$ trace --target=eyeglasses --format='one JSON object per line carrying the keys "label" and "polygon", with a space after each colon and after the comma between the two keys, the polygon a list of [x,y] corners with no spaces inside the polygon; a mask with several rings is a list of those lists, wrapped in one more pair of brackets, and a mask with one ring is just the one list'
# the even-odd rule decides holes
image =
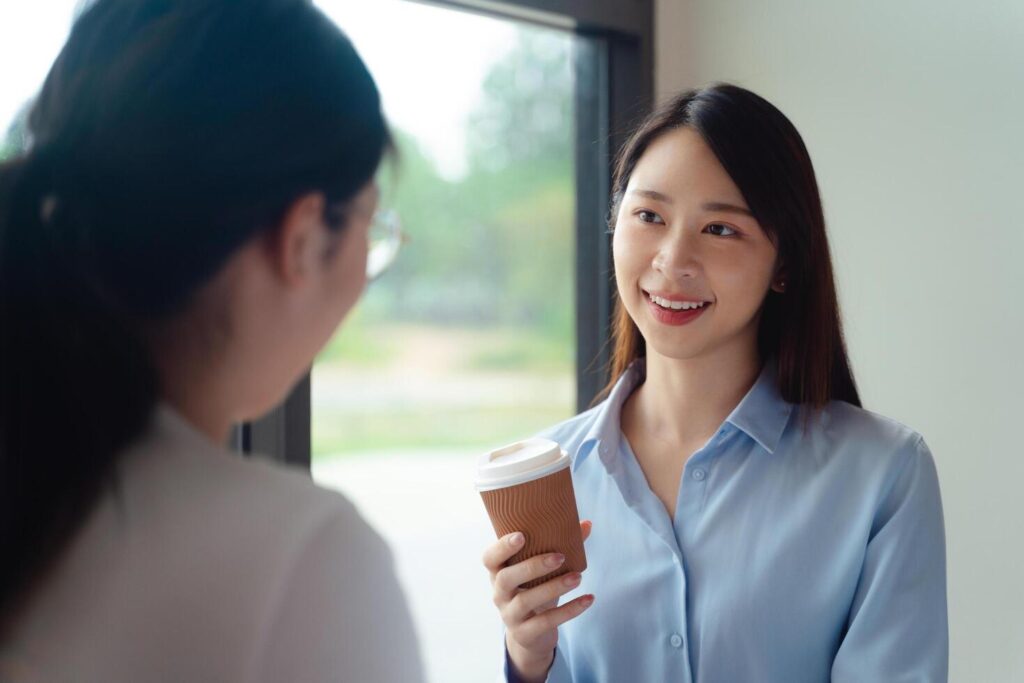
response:
{"label": "eyeglasses", "polygon": [[372,281],[376,279],[393,264],[402,245],[409,241],[409,237],[403,232],[397,212],[393,210],[377,210],[373,216],[369,230],[368,237],[369,247],[366,272],[367,280]]}

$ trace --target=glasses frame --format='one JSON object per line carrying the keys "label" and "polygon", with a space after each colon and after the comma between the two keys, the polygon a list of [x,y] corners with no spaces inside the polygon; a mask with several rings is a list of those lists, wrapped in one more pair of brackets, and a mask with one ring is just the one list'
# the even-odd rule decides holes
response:
{"label": "glasses frame", "polygon": [[389,269],[396,259],[402,246],[409,241],[409,237],[403,230],[398,213],[393,209],[378,209],[372,217],[368,234],[368,250],[366,266],[366,277],[368,282],[373,282]]}

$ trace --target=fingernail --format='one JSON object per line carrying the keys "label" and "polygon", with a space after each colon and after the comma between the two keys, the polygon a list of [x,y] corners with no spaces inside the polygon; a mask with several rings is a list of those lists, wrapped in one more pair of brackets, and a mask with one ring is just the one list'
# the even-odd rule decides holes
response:
{"label": "fingernail", "polygon": [[563,579],[563,584],[567,586],[574,586],[578,584],[581,580],[581,575],[577,573],[566,575]]}
{"label": "fingernail", "polygon": [[565,559],[564,555],[560,554],[553,554],[544,559],[544,563],[547,567],[554,568],[561,566],[564,563]]}
{"label": "fingernail", "polygon": [[594,599],[594,595],[587,595],[581,599],[580,604],[583,609],[587,608],[593,603]]}
{"label": "fingernail", "polygon": [[513,547],[517,547],[523,544],[525,539],[523,534],[520,532],[515,532],[509,537],[508,541],[509,545]]}

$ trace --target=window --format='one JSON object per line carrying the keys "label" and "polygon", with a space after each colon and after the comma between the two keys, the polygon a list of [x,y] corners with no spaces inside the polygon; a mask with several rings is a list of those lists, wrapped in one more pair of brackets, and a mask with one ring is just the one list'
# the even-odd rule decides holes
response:
{"label": "window", "polygon": [[604,233],[610,144],[610,88],[614,79],[624,91],[643,90],[627,59],[613,59],[612,43],[563,24],[557,27],[397,0],[366,6],[332,0],[319,0],[317,4],[349,34],[377,81],[398,142],[399,162],[382,170],[383,206],[396,209],[411,239],[390,272],[375,283],[312,368],[309,398],[311,467],[317,483],[343,491],[389,542],[414,615],[429,679],[457,683],[493,678],[501,662],[502,630],[479,554],[495,538],[471,479],[478,454],[566,419],[589,402],[601,384],[610,301],[607,237]]}
{"label": "window", "polygon": [[[362,301],[318,359],[311,375],[312,472],[317,483],[343,491],[390,543],[411,606],[432,681],[478,681],[493,675],[501,655],[501,622],[491,604],[489,582],[478,557],[494,536],[471,477],[479,453],[529,435],[575,414],[575,200],[573,35],[569,32],[396,0],[386,0],[356,11],[352,4],[320,0],[319,6],[346,30],[377,80],[397,140],[398,164],[381,169],[382,206],[396,210],[410,239],[391,270],[369,287]],[[450,656],[456,642],[460,656]]]}

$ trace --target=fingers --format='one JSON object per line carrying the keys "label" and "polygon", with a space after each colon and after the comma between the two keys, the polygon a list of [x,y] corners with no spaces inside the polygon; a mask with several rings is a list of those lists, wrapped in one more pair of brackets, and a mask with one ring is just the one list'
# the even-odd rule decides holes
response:
{"label": "fingers", "polygon": [[[483,563],[489,571],[494,590],[494,602],[506,626],[507,636],[518,648],[539,655],[550,654],[557,643],[557,630],[560,625],[578,616],[593,604],[594,596],[590,594],[580,596],[563,605],[558,605],[559,598],[580,587],[581,575],[575,572],[555,577],[532,589],[520,589],[521,585],[556,571],[565,563],[565,557],[558,553],[546,553],[506,566],[510,559],[524,547],[526,538],[522,533],[516,532],[503,537],[486,549],[483,555]],[[580,522],[581,537],[585,541],[591,534],[592,524],[588,519]]]}
{"label": "fingers", "polygon": [[580,615],[593,604],[594,595],[588,594],[579,597],[559,607],[547,610],[518,624],[514,636],[518,642],[533,642],[541,638],[548,632],[555,630],[562,624]]}
{"label": "fingers", "polygon": [[507,622],[517,622],[524,621],[535,615],[548,611],[556,606],[558,598],[578,587],[581,581],[581,577],[579,573],[574,572],[553,578],[538,586],[527,590],[520,591],[508,602],[503,615]]}
{"label": "fingers", "polygon": [[544,576],[556,570],[564,564],[565,556],[558,553],[547,553],[549,554],[538,555],[513,565],[501,569],[494,577],[495,599],[510,600],[517,594],[519,586],[533,580]]}
{"label": "fingers", "polygon": [[517,552],[522,548],[525,542],[525,536],[520,532],[515,532],[502,537],[486,549],[483,555],[483,563],[493,577],[496,573],[500,571],[506,562]]}

